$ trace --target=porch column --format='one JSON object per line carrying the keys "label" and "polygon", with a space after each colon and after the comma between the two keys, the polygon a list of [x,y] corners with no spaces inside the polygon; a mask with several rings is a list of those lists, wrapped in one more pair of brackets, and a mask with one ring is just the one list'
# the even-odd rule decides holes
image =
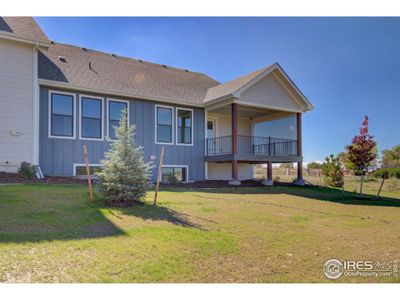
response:
{"label": "porch column", "polygon": [[273,186],[272,173],[272,162],[267,162],[267,176],[266,180],[261,181],[261,184],[265,186]]}
{"label": "porch column", "polygon": [[304,185],[303,173],[302,164],[302,113],[297,113],[297,156],[301,156],[301,160],[297,163],[297,180],[294,182],[299,185]]}
{"label": "porch column", "polygon": [[238,162],[235,157],[237,153],[237,103],[232,103],[231,106],[231,139],[232,145],[231,143],[232,149],[232,154],[234,157],[232,161],[232,181],[230,181],[230,184],[237,185],[241,184],[239,180],[238,182]]}
{"label": "porch column", "polygon": [[268,181],[272,181],[272,162],[268,162],[267,165],[267,172],[268,170],[267,179]]}

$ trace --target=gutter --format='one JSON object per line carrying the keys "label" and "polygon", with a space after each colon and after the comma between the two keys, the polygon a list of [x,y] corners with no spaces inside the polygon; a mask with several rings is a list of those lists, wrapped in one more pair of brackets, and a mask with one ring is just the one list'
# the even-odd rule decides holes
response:
{"label": "gutter", "polygon": [[4,31],[0,31],[0,38],[13,41],[19,42],[35,46],[36,47],[42,47],[46,49],[48,49],[51,45],[50,43],[44,42],[43,41],[30,39],[16,35],[17,34],[9,33]]}
{"label": "gutter", "polygon": [[172,104],[176,104],[188,107],[195,107],[202,108],[205,106],[201,103],[189,103],[187,102],[168,99],[151,97],[147,97],[136,95],[123,93],[119,93],[107,91],[105,91],[98,89],[94,89],[76,86],[72,85],[68,83],[51,80],[43,79],[38,79],[38,83],[43,86],[58,88],[69,90],[73,90],[75,92],[84,91],[82,92],[90,93],[106,95],[112,96],[121,97],[132,99],[133,98],[145,100],[150,101],[166,103]]}

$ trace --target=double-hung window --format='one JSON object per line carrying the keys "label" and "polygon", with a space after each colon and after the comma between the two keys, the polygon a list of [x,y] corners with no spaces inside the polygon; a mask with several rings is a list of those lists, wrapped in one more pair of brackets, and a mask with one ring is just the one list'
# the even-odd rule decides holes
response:
{"label": "double-hung window", "polygon": [[108,100],[108,136],[112,139],[116,139],[115,128],[119,126],[119,123],[121,119],[123,111],[125,110],[127,111],[128,123],[129,125],[129,116],[128,105],[128,101],[116,100]]}
{"label": "double-hung window", "polygon": [[103,140],[103,99],[95,97],[82,95],[80,98],[80,138],[84,139]]}
{"label": "double-hung window", "polygon": [[193,145],[193,110],[189,109],[178,108],[176,109],[177,131],[177,144],[180,145]]}
{"label": "double-hung window", "polygon": [[75,138],[75,95],[73,94],[60,92],[50,91],[49,104],[49,137],[66,138]]}
{"label": "double-hung window", "polygon": [[155,105],[156,111],[156,143],[167,144],[173,144],[173,108],[171,107]]}

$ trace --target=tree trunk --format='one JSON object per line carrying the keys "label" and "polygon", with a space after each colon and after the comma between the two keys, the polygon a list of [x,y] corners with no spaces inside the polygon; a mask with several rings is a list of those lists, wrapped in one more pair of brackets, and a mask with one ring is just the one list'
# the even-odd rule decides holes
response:
{"label": "tree trunk", "polygon": [[363,193],[362,188],[363,190],[363,174],[361,171],[360,180],[360,193],[361,197]]}

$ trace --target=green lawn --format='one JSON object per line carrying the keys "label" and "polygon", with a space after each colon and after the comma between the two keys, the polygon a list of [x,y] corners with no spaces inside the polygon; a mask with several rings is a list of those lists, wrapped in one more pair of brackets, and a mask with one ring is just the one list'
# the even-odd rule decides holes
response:
{"label": "green lawn", "polygon": [[[323,263],[329,258],[389,261],[400,258],[400,200],[399,191],[389,192],[392,198],[362,200],[354,198],[354,194],[326,188],[302,188],[288,187],[197,190],[183,189],[162,191],[159,196],[159,207],[151,205],[153,193],[148,194],[147,204],[123,209],[105,207],[99,195],[94,203],[89,203],[87,189],[81,186],[43,185],[2,185],[0,189],[0,282],[326,282],[322,269]],[[334,282],[400,282],[400,278],[348,278],[342,277]]]}

